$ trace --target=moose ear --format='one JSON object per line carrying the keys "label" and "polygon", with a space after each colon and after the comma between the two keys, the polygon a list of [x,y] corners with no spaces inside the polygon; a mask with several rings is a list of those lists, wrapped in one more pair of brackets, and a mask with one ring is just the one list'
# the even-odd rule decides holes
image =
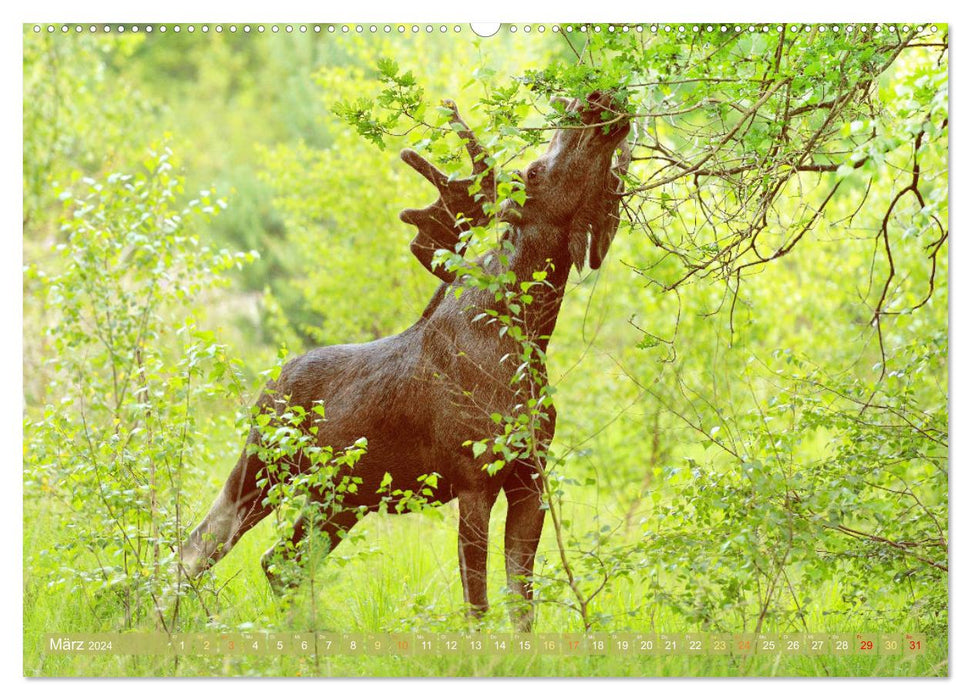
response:
{"label": "moose ear", "polygon": [[570,232],[568,240],[568,250],[571,262],[578,272],[582,272],[589,251],[589,267],[595,270],[600,268],[619,226],[619,197],[606,195],[594,211],[588,211],[586,216],[580,217],[574,221],[574,227]]}
{"label": "moose ear", "polygon": [[590,241],[589,262],[591,269],[595,270],[600,268],[618,228],[620,222],[619,213],[619,198],[609,207],[605,207],[604,215],[601,220],[594,222],[591,230]]}
{"label": "moose ear", "polygon": [[570,260],[578,273],[582,272],[587,255],[589,231],[585,223],[580,226],[573,228],[570,232],[568,239],[568,251],[570,256]]}
{"label": "moose ear", "polygon": [[[600,268],[619,226],[620,220],[620,195],[623,191],[623,182],[620,176],[626,174],[630,161],[630,151],[627,142],[622,142],[617,164],[611,171],[607,179],[607,190],[600,205],[590,221],[590,235],[589,262],[591,269],[595,270]],[[582,265],[585,249],[577,256],[574,251],[574,236],[571,236],[570,247],[571,258],[579,270]]]}

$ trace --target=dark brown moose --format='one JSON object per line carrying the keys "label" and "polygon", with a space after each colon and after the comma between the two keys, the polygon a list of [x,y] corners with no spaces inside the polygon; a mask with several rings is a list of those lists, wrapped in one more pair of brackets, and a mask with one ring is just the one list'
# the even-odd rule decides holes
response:
{"label": "dark brown moose", "polygon": [[[334,548],[364,513],[376,510],[389,498],[381,482],[390,474],[394,488],[418,492],[425,475],[438,474],[431,501],[444,503],[457,497],[459,513],[458,554],[465,601],[476,616],[487,610],[486,568],[489,515],[501,489],[509,502],[505,534],[505,564],[510,590],[531,602],[534,559],[543,526],[542,480],[537,477],[545,449],[534,452],[539,458],[519,458],[492,475],[483,466],[495,457],[488,452],[476,456],[468,442],[492,438],[500,430],[491,415],[513,415],[529,396],[536,397],[546,367],[517,383],[522,346],[484,319],[483,311],[501,305],[494,292],[468,286],[460,296],[450,292],[463,279],[431,263],[435,248],[455,248],[462,230],[490,223],[480,200],[468,194],[474,177],[480,178],[483,192],[494,191],[495,182],[484,151],[451,102],[445,102],[473,163],[473,177],[450,179],[412,150],[402,151],[402,159],[439,189],[440,199],[422,210],[404,210],[400,219],[419,228],[411,248],[422,263],[444,281],[419,320],[402,333],[368,343],[317,348],[288,362],[259,398],[258,408],[273,412],[296,404],[309,411],[322,402],[326,418],[317,420],[317,443],[340,449],[366,436],[366,451],[354,467],[342,468],[361,480],[355,493],[346,493],[340,506],[315,522]],[[554,135],[547,151],[522,173],[527,198],[522,206],[504,201],[498,217],[509,224],[503,236],[509,255],[487,254],[479,261],[492,274],[512,271],[517,281],[532,280],[535,272],[546,272],[545,282],[530,289],[533,299],[522,311],[522,328],[527,338],[544,352],[556,322],[571,265],[581,268],[588,255],[591,268],[599,268],[617,229],[621,183],[616,171],[627,167],[629,120],[613,96],[598,92],[566,104],[564,122]],[[259,458],[260,431],[254,426],[242,455],[208,514],[183,545],[181,561],[186,575],[194,578],[224,556],[240,537],[269,514],[267,464]],[[305,515],[297,521],[291,539],[277,544],[263,556],[263,565],[276,591],[281,588],[274,562],[282,552],[298,557],[310,521]],[[538,442],[545,447],[553,437],[556,414],[552,404],[542,404]],[[523,631],[532,628],[532,605],[525,604],[512,611],[514,624]]]}

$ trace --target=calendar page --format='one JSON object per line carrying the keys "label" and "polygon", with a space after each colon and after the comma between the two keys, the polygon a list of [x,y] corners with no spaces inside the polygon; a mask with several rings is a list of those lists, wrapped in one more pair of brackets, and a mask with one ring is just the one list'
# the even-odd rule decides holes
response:
{"label": "calendar page", "polygon": [[30,23],[23,25],[23,673],[29,677],[363,677],[945,676],[949,675],[948,26],[943,23],[645,23]]}

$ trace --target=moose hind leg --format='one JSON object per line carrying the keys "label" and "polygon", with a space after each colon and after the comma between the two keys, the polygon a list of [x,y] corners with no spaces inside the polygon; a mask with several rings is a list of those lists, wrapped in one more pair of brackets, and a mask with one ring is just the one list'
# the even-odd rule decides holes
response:
{"label": "moose hind leg", "polygon": [[535,472],[531,465],[520,462],[503,485],[508,504],[505,534],[505,561],[508,586],[511,592],[522,597],[522,603],[514,606],[510,611],[512,622],[520,632],[531,631],[534,616],[532,582],[535,558],[544,523],[545,511],[542,507],[542,485],[539,478],[532,478]]}
{"label": "moose hind leg", "polygon": [[476,618],[481,617],[488,608],[487,585],[487,570],[488,536],[490,514],[496,495],[477,492],[467,492],[458,494],[459,506],[459,522],[458,545],[459,563],[465,601],[469,608],[469,613]]}
{"label": "moose hind leg", "polygon": [[[326,515],[306,512],[299,517],[294,526],[291,536],[280,540],[264,553],[261,559],[261,565],[274,593],[281,596],[289,589],[295,588],[300,584],[302,568],[308,556],[312,559],[310,565],[318,564],[320,559],[333,551],[351,529],[363,516],[357,509],[345,508]],[[323,536],[307,540],[307,535],[315,528]]]}
{"label": "moose hind leg", "polygon": [[256,485],[257,476],[263,468],[263,463],[256,456],[247,456],[245,451],[204,519],[193,531],[182,546],[181,565],[188,578],[194,578],[209,568],[223,557],[243,535],[271,512],[272,507],[263,505],[265,491]]}

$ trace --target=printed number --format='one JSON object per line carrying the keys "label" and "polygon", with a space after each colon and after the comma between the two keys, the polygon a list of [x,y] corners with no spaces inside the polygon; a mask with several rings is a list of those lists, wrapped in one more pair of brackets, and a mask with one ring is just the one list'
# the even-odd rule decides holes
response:
{"label": "printed number", "polygon": [[727,650],[727,643],[723,640],[715,640],[713,643],[713,649],[716,651],[723,651]]}
{"label": "printed number", "polygon": [[330,649],[332,644],[332,640],[326,640],[325,642],[326,646],[325,648],[329,650]]}
{"label": "printed number", "polygon": [[579,647],[579,640],[572,640],[570,641],[569,642],[569,648],[572,650],[577,650]]}
{"label": "printed number", "polygon": [[470,644],[473,650],[481,650],[482,646],[482,644],[480,640],[471,640]]}
{"label": "printed number", "polygon": [[618,649],[625,651],[629,648],[629,643],[625,640],[619,640],[618,639],[617,644]]}
{"label": "printed number", "polygon": [[765,650],[775,650],[775,645],[774,641],[770,640],[763,640],[762,649]]}
{"label": "printed number", "polygon": [[521,640],[519,643],[520,649],[523,651],[529,651],[531,648],[531,642],[528,640]]}
{"label": "printed number", "polygon": [[885,649],[890,650],[896,650],[898,647],[896,640],[885,640]]}
{"label": "printed number", "polygon": [[506,648],[506,642],[502,640],[496,640],[495,643],[496,649],[504,651]]}
{"label": "printed number", "polygon": [[421,643],[421,648],[424,650],[430,650],[431,648],[431,642],[424,639]]}
{"label": "printed number", "polygon": [[207,651],[210,649],[210,644],[209,640],[205,640],[203,646],[204,646],[204,650]]}
{"label": "printed number", "polygon": [[841,651],[848,650],[848,642],[845,640],[838,640],[835,645],[836,650]]}
{"label": "printed number", "polygon": [[301,642],[301,650],[306,651],[309,649],[309,645],[307,641],[305,640]]}
{"label": "printed number", "polygon": [[787,643],[787,649],[790,651],[798,651],[800,647],[799,641],[795,640],[789,640]]}
{"label": "printed number", "polygon": [[640,651],[651,651],[654,647],[653,640],[642,640],[640,644]]}
{"label": "printed number", "polygon": [[591,642],[593,650],[602,651],[604,648],[604,642],[601,640],[595,640]]}
{"label": "printed number", "polygon": [[920,650],[921,648],[921,642],[918,640],[909,640],[909,649],[913,651]]}
{"label": "printed number", "polygon": [[283,649],[283,645],[282,641],[277,640],[276,645],[278,651],[282,651]]}
{"label": "printed number", "polygon": [[860,646],[860,650],[868,651],[873,649],[873,642],[869,640],[862,640]]}
{"label": "printed number", "polygon": [[235,647],[235,645],[233,641],[229,641],[228,645],[228,649],[231,651],[233,651]]}
{"label": "printed number", "polygon": [[457,642],[455,641],[447,641],[445,642],[446,648],[447,650],[452,651],[456,651],[457,649]]}
{"label": "printed number", "polygon": [[689,640],[689,650],[696,651],[701,650],[701,640]]}
{"label": "printed number", "polygon": [[740,640],[738,643],[738,649],[742,651],[746,651],[751,649],[751,640]]}
{"label": "printed number", "polygon": [[252,649],[257,650],[259,649],[259,642],[256,640],[254,640],[252,644]]}
{"label": "printed number", "polygon": [[350,650],[355,650],[357,649],[357,645],[356,640],[351,640],[349,646]]}
{"label": "printed number", "polygon": [[672,640],[665,640],[665,650],[668,651],[676,650],[677,646],[676,641]]}
{"label": "printed number", "polygon": [[823,642],[820,640],[813,640],[812,643],[812,650],[817,651],[821,650],[822,648]]}
{"label": "printed number", "polygon": [[554,651],[556,647],[556,642],[551,640],[544,641],[544,645],[547,651]]}

